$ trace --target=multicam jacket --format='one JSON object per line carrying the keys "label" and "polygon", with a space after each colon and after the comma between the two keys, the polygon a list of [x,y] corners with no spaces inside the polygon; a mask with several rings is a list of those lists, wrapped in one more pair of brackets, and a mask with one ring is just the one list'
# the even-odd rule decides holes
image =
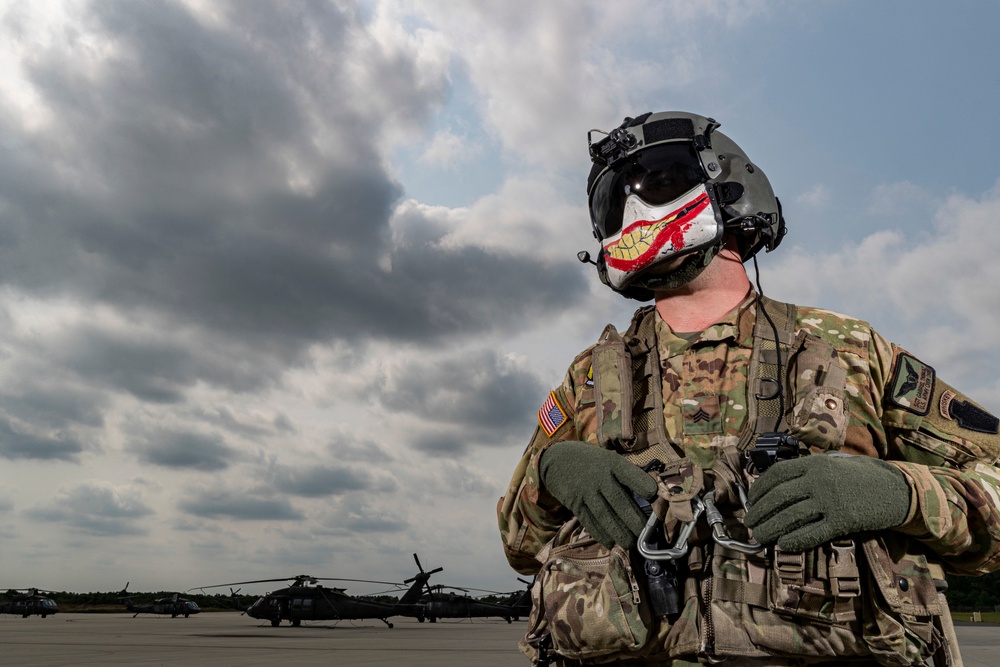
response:
{"label": "multicam jacket", "polygon": [[[911,488],[911,510],[903,526],[858,543],[858,559],[866,561],[882,589],[877,595],[903,622],[874,617],[849,598],[866,594],[843,586],[836,604],[825,603],[799,617],[762,610],[778,603],[806,609],[810,580],[777,591],[772,584],[754,584],[755,559],[721,550],[693,549],[684,591],[687,605],[679,621],[653,629],[644,651],[648,657],[677,658],[742,656],[759,658],[797,654],[786,647],[823,643],[821,650],[801,649],[806,657],[876,658],[883,664],[915,664],[948,642],[947,636],[928,626],[913,632],[907,619],[942,613],[943,596],[935,596],[933,579],[943,580],[943,571],[971,576],[1000,569],[1000,437],[997,419],[936,377],[935,370],[876,333],[868,323],[817,308],[797,307],[789,327],[798,338],[832,352],[833,365],[790,363],[788,396],[781,426],[816,452],[833,450],[888,459],[903,472]],[[753,427],[747,411],[753,333],[759,305],[752,293],[720,322],[695,336],[675,335],[650,306],[638,310],[630,332],[640,330],[639,322],[652,324],[656,342],[646,342],[658,363],[665,438],[678,456],[698,459],[700,452],[733,448]],[[498,520],[505,553],[512,567],[523,574],[537,574],[550,551],[569,539],[566,526],[573,516],[539,483],[538,458],[554,441],[577,440],[615,449],[615,442],[598,440],[609,407],[595,405],[594,345],[574,359],[561,385],[551,392],[539,412],[539,426],[519,462],[505,496],[498,501]],[[830,637],[829,624],[849,616],[848,607],[858,612],[843,634]],[[817,393],[825,375],[837,376],[841,388]],[[828,544],[826,550],[830,573],[839,567]],[[715,580],[717,592],[704,596],[707,578]],[[850,633],[863,633],[869,641],[851,644]],[[922,592],[908,582],[922,578],[927,584]],[[823,622],[813,636],[809,627],[815,618]],[[827,570],[810,560],[812,573]],[[716,617],[706,622],[706,608],[710,606]],[[755,619],[768,628],[755,632]],[[718,646],[715,632],[729,645]],[[961,664],[956,652],[948,664]]]}

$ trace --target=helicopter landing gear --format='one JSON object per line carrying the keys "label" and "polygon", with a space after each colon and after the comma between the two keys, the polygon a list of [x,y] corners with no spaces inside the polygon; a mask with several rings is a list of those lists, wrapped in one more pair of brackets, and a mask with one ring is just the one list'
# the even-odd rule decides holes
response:
{"label": "helicopter landing gear", "polygon": [[425,621],[426,620],[424,616],[418,616],[417,619],[419,623],[424,623]]}
{"label": "helicopter landing gear", "polygon": [[291,625],[294,627],[298,627],[302,624],[300,619],[294,619],[292,620],[291,621]]}
{"label": "helicopter landing gear", "polygon": [[273,627],[278,627],[280,624],[280,619],[272,619],[270,622]]}
{"label": "helicopter landing gear", "polygon": [[378,620],[380,620],[387,625],[388,629],[389,627],[390,629],[394,627],[392,623],[390,622],[385,618],[382,618]]}

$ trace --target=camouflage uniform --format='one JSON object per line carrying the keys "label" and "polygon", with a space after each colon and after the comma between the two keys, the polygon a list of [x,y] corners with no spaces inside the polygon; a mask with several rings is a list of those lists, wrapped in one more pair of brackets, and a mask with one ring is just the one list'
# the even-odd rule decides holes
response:
{"label": "camouflage uniform", "polygon": [[[996,419],[935,377],[933,369],[879,335],[868,323],[825,310],[798,306],[793,328],[833,346],[836,363],[846,371],[842,404],[836,395],[817,398],[796,388],[808,385],[811,378],[793,376],[784,418],[789,431],[816,452],[835,450],[889,460],[903,472],[911,488],[911,510],[904,524],[878,538],[884,549],[927,554],[926,564],[915,568],[924,576],[943,579],[942,569],[954,574],[975,575],[996,571],[1000,562],[1000,471],[995,467],[1000,453]],[[636,314],[655,319],[655,351],[659,361],[665,432],[671,447],[682,456],[697,459],[701,452],[717,452],[736,444],[749,426],[747,414],[748,376],[757,308],[754,292],[718,323],[695,336],[676,336],[649,306]],[[599,411],[594,398],[593,345],[574,359],[562,384],[552,392],[539,414],[539,426],[519,462],[505,496],[498,501],[498,521],[506,555],[512,567],[522,574],[537,574],[543,558],[560,540],[549,543],[573,517],[540,483],[538,464],[541,453],[554,442],[577,439],[598,446],[614,446],[598,442]],[[699,576],[689,574],[685,583],[685,610],[672,627],[652,628],[656,645],[643,664],[679,665],[705,656],[705,606]],[[766,642],[745,628],[749,618],[723,619],[733,605],[713,602],[713,630],[730,622],[731,630],[748,638],[747,647],[732,645],[727,664],[805,664],[793,658],[776,659]],[[765,622],[789,624],[792,643],[827,642],[827,661],[838,655],[875,664],[874,651],[828,635],[822,630],[813,635],[802,621],[775,616]],[[754,567],[746,558],[719,561],[719,550],[700,553],[711,564],[689,563],[689,572],[731,568],[733,579],[750,589]],[[904,590],[888,590],[885,595],[908,610],[940,609],[934,599],[923,600],[926,606],[905,607],[922,594]],[[873,567],[878,559],[872,539],[862,547]],[[896,628],[881,627],[865,631],[891,639]],[[894,655],[878,664],[907,664],[907,658]],[[807,375],[823,371],[793,368],[796,373]],[[948,639],[923,637],[938,644]],[[559,539],[569,539],[565,528]],[[820,664],[819,655],[809,663]]]}

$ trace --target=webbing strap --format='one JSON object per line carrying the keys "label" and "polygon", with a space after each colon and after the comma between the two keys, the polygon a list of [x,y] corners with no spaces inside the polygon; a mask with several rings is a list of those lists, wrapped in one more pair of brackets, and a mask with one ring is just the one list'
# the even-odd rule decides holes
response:
{"label": "webbing strap", "polygon": [[[790,352],[795,341],[794,329],[797,310],[794,305],[776,301],[762,295],[759,301],[753,335],[753,346],[748,373],[748,385],[747,396],[748,420],[740,441],[740,450],[750,448],[759,433],[787,431],[787,425],[781,412],[780,395],[784,395],[785,401],[789,400],[787,381]],[[790,406],[786,403],[783,407],[787,410]]]}
{"label": "webbing strap", "polygon": [[713,595],[715,599],[746,604],[763,608],[769,608],[768,591],[764,584],[733,579],[717,578],[713,582]]}

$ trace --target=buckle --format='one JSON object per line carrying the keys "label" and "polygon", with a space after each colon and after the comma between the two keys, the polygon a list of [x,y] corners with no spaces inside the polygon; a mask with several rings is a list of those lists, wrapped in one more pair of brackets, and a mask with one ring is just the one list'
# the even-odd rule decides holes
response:
{"label": "buckle", "polygon": [[790,586],[802,586],[805,582],[805,552],[787,552],[781,551],[775,548],[774,553],[774,568],[782,584]]}
{"label": "buckle", "polygon": [[832,593],[839,597],[859,597],[861,592],[860,581],[860,574],[856,560],[856,553],[853,541],[834,541],[829,544],[830,548],[830,557],[828,563],[828,572],[831,582]]}

